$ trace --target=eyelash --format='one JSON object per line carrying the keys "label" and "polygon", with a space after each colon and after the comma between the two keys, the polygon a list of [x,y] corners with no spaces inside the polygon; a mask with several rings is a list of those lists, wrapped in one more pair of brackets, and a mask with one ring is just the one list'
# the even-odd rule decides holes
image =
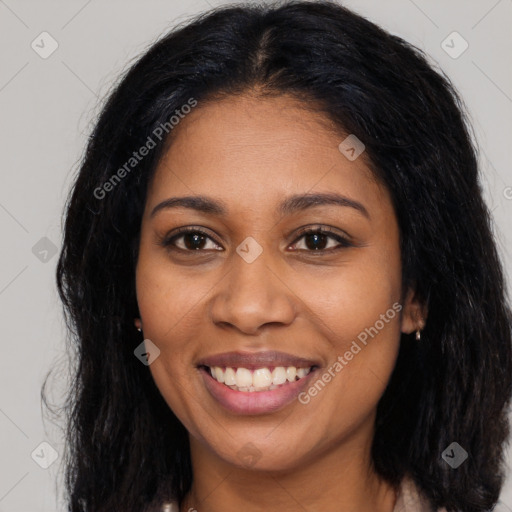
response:
{"label": "eyelash", "polygon": [[[329,253],[350,247],[354,247],[347,237],[343,236],[329,228],[311,228],[302,228],[291,245],[295,245],[299,241],[307,235],[312,234],[326,235],[328,238],[336,240],[339,244],[337,247],[326,249],[311,250],[305,249],[299,249],[299,251],[304,251],[313,254],[324,254]],[[205,252],[205,249],[194,250],[178,248],[174,244],[178,238],[182,238],[184,235],[192,233],[201,235],[213,241],[216,245],[220,245],[217,241],[212,238],[205,230],[191,226],[187,227],[179,228],[173,235],[165,237],[158,243],[169,250],[193,253]]]}

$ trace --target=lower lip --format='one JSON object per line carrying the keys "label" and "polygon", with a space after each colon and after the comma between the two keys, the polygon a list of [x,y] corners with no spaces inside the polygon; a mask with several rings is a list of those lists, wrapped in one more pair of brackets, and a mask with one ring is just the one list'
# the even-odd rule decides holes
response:
{"label": "lower lip", "polygon": [[234,390],[214,379],[206,368],[201,367],[200,372],[206,387],[210,394],[225,408],[231,412],[239,414],[262,414],[274,412],[284,407],[293,401],[308,384],[312,375],[316,374],[317,369],[311,370],[309,374],[302,378],[296,381],[287,383],[275,389],[267,391],[244,392]]}

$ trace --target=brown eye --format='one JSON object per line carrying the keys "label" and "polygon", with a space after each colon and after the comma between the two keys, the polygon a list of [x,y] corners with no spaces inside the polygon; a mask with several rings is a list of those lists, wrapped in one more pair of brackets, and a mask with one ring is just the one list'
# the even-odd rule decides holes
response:
{"label": "brown eye", "polygon": [[329,237],[321,233],[310,233],[304,236],[305,244],[308,249],[312,250],[316,250],[325,249],[328,242]]}
{"label": "brown eye", "polygon": [[203,249],[206,241],[207,237],[198,233],[189,233],[181,236],[183,240],[185,247],[190,250],[194,250]]}
{"label": "brown eye", "polygon": [[[338,234],[328,230],[318,229],[314,230],[310,229],[302,232],[301,235],[291,246],[295,249],[304,250],[308,252],[315,252],[313,251],[325,252],[353,246],[348,239]],[[299,242],[300,240],[304,240],[301,248]]]}
{"label": "brown eye", "polygon": [[222,250],[218,244],[205,232],[196,228],[182,228],[175,234],[165,238],[162,242],[163,246],[170,249],[176,249],[189,252],[207,250]]}

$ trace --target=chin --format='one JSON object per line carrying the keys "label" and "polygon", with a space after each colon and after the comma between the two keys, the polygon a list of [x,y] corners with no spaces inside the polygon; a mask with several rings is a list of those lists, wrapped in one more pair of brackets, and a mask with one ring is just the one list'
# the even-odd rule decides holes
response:
{"label": "chin", "polygon": [[235,466],[239,468],[257,471],[272,472],[288,471],[299,467],[308,456],[308,452],[304,450],[304,443],[290,443],[289,439],[275,437],[271,439],[265,434],[261,437],[249,435],[246,430],[246,435],[239,441],[232,440],[229,444],[226,451],[219,452],[217,443],[210,445],[212,450],[217,453],[217,456],[222,459],[228,464]]}

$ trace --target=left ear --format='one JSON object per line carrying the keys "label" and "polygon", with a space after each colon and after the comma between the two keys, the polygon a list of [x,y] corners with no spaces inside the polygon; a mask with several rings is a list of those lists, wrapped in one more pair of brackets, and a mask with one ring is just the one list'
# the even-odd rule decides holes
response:
{"label": "left ear", "polygon": [[403,306],[403,311],[401,321],[401,332],[409,334],[417,330],[421,330],[425,326],[428,312],[426,304],[419,300],[413,289],[408,289]]}

